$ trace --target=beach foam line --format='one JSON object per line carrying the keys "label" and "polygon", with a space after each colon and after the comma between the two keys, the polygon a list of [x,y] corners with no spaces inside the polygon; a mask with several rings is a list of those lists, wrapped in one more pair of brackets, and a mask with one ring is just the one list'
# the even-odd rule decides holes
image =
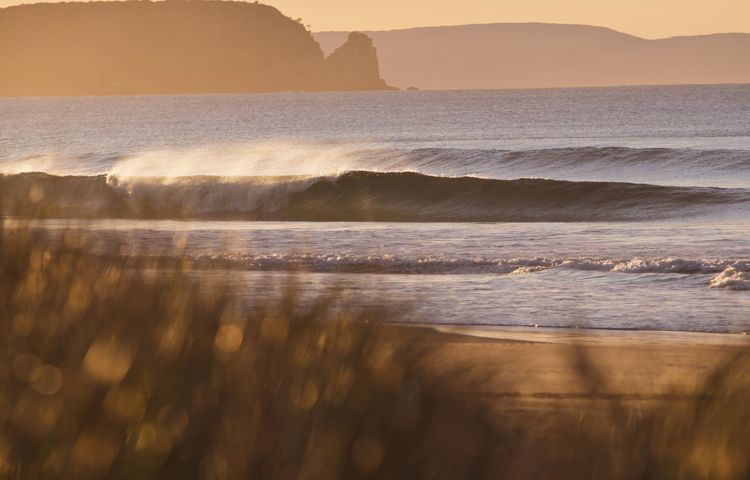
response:
{"label": "beach foam line", "polygon": [[201,255],[190,257],[194,268],[213,268],[255,271],[297,271],[319,273],[350,273],[436,275],[522,275],[552,269],[563,269],[632,274],[645,274],[714,275],[706,283],[709,287],[736,290],[750,290],[750,259],[727,259],[707,260],[672,258],[591,259],[587,258],[513,258],[507,259],[426,257],[404,257],[395,255],[369,256],[346,255],[331,253],[322,255],[310,254],[231,255]]}

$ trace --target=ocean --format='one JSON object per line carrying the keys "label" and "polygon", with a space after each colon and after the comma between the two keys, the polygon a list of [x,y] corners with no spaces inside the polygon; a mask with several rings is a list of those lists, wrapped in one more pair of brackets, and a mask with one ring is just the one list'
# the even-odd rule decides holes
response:
{"label": "ocean", "polygon": [[409,321],[442,324],[726,332],[750,331],[750,85],[482,91],[322,93],[0,99],[0,196],[4,214],[53,235],[72,229],[82,233],[98,251],[124,247],[132,255],[189,255],[198,275],[226,278],[248,296],[269,293],[293,272],[307,292],[321,292],[330,287],[343,288],[354,302],[405,305]]}

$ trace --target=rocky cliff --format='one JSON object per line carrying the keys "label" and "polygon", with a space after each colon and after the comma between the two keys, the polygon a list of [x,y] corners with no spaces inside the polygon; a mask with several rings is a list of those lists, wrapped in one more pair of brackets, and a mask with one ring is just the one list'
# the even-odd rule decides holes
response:
{"label": "rocky cliff", "polygon": [[[379,77],[374,49],[366,36],[354,36],[330,61],[326,60],[319,46],[301,22],[293,20],[272,7],[255,3],[202,1],[132,2],[91,2],[24,5],[0,9],[0,96],[220,93],[373,89],[386,87]],[[368,71],[357,71],[361,66]]]}
{"label": "rocky cliff", "polygon": [[348,37],[347,42],[332,52],[326,61],[327,65],[327,76],[329,84],[337,90],[377,90],[389,88],[384,80],[380,76],[377,53],[372,41],[367,35],[357,32],[351,32]]}

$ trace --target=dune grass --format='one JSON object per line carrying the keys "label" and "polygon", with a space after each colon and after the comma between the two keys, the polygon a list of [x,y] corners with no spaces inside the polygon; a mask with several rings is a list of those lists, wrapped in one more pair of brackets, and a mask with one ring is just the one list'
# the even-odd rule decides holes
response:
{"label": "dune grass", "polygon": [[90,255],[77,237],[67,234],[53,248],[27,231],[15,230],[2,235],[0,273],[0,472],[17,478],[311,478],[490,478],[502,473],[502,459],[511,455],[497,452],[514,447],[504,431],[483,415],[487,408],[455,394],[460,382],[430,383],[420,365],[429,346],[415,330],[382,324],[399,316],[392,309],[355,309],[336,291],[302,306],[292,278],[282,299],[259,298],[243,305],[222,283],[195,280],[178,261],[155,270],[149,261]]}
{"label": "dune grass", "polygon": [[[441,342],[432,341],[438,333],[392,325],[409,313],[402,307],[361,308],[351,305],[340,291],[332,291],[306,303],[291,277],[282,297],[240,301],[227,283],[201,280],[182,262],[92,255],[77,235],[66,234],[53,244],[26,229],[0,230],[0,477],[31,479],[63,478],[160,479],[282,479],[397,478],[474,479],[507,478],[526,433],[498,414],[492,400],[470,394],[488,380],[458,369],[431,376],[427,363]],[[616,398],[599,402],[599,414],[574,417],[562,412],[553,420],[561,434],[543,446],[540,457],[555,457],[554,470],[533,474],[542,478],[748,478],[750,471],[750,389],[748,352],[738,351],[713,372],[696,394],[638,408]],[[593,396],[606,390],[607,378],[582,348],[571,360]]]}

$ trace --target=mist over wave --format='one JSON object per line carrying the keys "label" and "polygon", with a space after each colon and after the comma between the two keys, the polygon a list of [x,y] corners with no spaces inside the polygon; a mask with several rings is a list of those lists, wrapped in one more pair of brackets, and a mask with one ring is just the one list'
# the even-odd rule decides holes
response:
{"label": "mist over wave", "polygon": [[577,182],[541,179],[496,180],[472,177],[439,177],[407,172],[347,172],[340,175],[325,177],[226,177],[120,178],[112,176],[53,176],[41,173],[0,176],[0,200],[4,215],[41,218],[239,219],[246,220],[452,222],[612,221],[639,220],[694,216],[732,209],[745,214],[750,206],[750,190],[695,187],[679,187],[613,182]]}
{"label": "mist over wave", "polygon": [[92,175],[105,174],[119,178],[134,177],[158,177],[167,178],[218,175],[229,177],[290,176],[320,176],[337,175],[347,171],[414,172],[437,176],[470,176],[493,179],[509,179],[532,177],[577,181],[612,181],[680,186],[710,186],[732,188],[750,188],[750,150],[711,150],[660,148],[593,147],[516,150],[444,148],[418,148],[414,149],[362,144],[309,144],[289,142],[262,142],[250,145],[210,145],[187,148],[169,148],[144,151],[100,154],[87,153],[79,155],[45,154],[0,161],[0,173],[42,172],[59,175]]}

